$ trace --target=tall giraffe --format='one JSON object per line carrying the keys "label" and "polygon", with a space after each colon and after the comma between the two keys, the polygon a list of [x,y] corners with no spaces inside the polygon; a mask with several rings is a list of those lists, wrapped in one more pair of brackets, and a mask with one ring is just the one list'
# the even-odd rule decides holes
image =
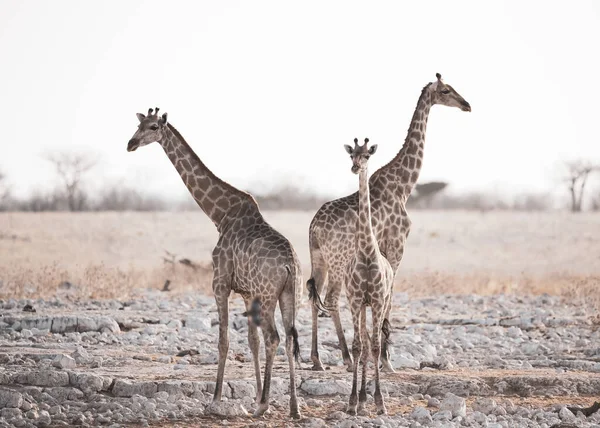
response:
{"label": "tall giraffe", "polygon": [[[352,160],[352,172],[359,175],[358,208],[358,216],[355,235],[354,253],[347,268],[345,277],[346,293],[353,319],[354,339],[352,344],[353,366],[353,383],[347,411],[353,415],[363,408],[367,400],[366,388],[367,380],[367,367],[369,352],[368,346],[369,340],[366,323],[366,307],[371,306],[372,326],[371,353],[374,361],[375,381],[374,397],[379,415],[387,413],[380,387],[379,372],[379,361],[381,349],[381,331],[384,318],[391,304],[393,273],[391,265],[381,253],[372,227],[368,175],[367,168],[369,157],[377,151],[377,144],[367,148],[368,137],[362,146],[358,146],[358,140],[354,138],[354,148],[348,145],[344,146]],[[359,358],[361,358],[362,368],[360,399],[357,391]]]}
{"label": "tall giraffe", "polygon": [[[418,179],[422,167],[426,127],[431,107],[436,104],[459,108],[463,111],[471,112],[470,104],[449,85],[444,83],[438,72],[436,81],[428,84],[423,88],[410,124],[404,144],[398,154],[386,165],[377,170],[369,179],[373,228],[381,251],[389,261],[395,275],[402,259],[405,243],[410,231],[411,222],[405,208],[405,203]],[[327,290],[324,303],[331,314],[336,330],[344,361],[351,372],[353,365],[340,320],[338,303],[344,279],[344,270],[355,251],[354,244],[358,204],[358,192],[348,196],[325,203],[317,212],[311,222],[309,230],[309,243],[311,259],[311,277],[308,282],[309,295],[314,302],[318,302],[326,280]],[[313,370],[324,370],[318,354],[317,324],[319,305],[313,303],[312,314],[312,341],[311,358],[313,362]],[[383,343],[381,360],[385,371],[394,371],[389,359],[387,344],[389,336],[389,312],[383,323],[383,328],[385,339]]]}
{"label": "tall giraffe", "polygon": [[[127,145],[127,151],[134,151],[139,147],[155,142],[161,145],[199,206],[217,227],[219,238],[212,255],[214,274],[212,286],[219,314],[219,356],[217,376],[213,402],[221,400],[225,366],[229,344],[228,334],[229,298],[232,291],[240,294],[245,301],[248,319],[248,341],[253,356],[256,379],[258,406],[254,416],[261,416],[269,407],[269,393],[274,356],[280,340],[273,315],[279,301],[286,338],[286,345],[290,374],[290,415],[295,418],[300,418],[296,393],[294,358],[299,358],[298,335],[295,325],[295,315],[302,291],[301,269],[297,255],[288,240],[270,226],[264,219],[254,198],[249,194],[239,190],[220,179],[208,169],[175,128],[167,120],[167,113],[159,117],[157,107],[153,114],[151,108],[146,116],[138,112],[139,128]],[[258,326],[263,330],[266,358],[264,382],[261,386]]]}

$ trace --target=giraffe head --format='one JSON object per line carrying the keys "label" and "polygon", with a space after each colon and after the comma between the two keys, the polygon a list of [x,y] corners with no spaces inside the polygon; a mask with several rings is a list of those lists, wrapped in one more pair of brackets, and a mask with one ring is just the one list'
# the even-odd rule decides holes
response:
{"label": "giraffe head", "polygon": [[356,137],[354,140],[354,148],[349,145],[344,145],[345,149],[350,156],[352,163],[351,171],[355,174],[357,174],[362,171],[366,170],[368,161],[371,155],[375,153],[377,149],[377,144],[370,146],[372,147],[367,147],[367,143],[369,142],[369,138],[365,138],[363,146],[358,145],[358,140]]}
{"label": "giraffe head", "polygon": [[137,113],[137,117],[140,122],[138,129],[131,139],[129,141],[127,147],[127,151],[134,151],[138,148],[154,142],[160,142],[164,135],[164,131],[167,125],[167,113],[164,113],[162,116],[158,116],[159,107],[154,109],[150,108],[147,115],[141,113]]}
{"label": "giraffe head", "polygon": [[471,112],[471,105],[451,86],[443,82],[440,74],[436,72],[437,81],[430,84],[429,87],[431,91],[433,104],[439,104],[453,107],[457,107],[464,111]]}

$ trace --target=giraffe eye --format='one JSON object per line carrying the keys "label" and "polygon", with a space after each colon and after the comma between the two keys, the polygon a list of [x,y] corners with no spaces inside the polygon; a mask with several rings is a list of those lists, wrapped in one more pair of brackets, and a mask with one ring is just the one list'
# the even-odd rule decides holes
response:
{"label": "giraffe eye", "polygon": [[365,158],[367,161],[370,157],[370,155],[366,155]]}
{"label": "giraffe eye", "polygon": [[449,94],[450,92],[450,90],[446,89],[444,90],[442,90],[441,93],[444,94]]}
{"label": "giraffe eye", "polygon": [[153,130],[158,130],[158,125],[155,124],[150,127],[152,131]]}

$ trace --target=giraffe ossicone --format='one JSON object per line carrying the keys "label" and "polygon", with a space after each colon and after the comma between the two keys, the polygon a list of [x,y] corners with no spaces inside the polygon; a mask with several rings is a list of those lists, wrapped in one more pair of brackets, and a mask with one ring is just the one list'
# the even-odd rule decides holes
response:
{"label": "giraffe ossicone", "polygon": [[[295,363],[299,356],[298,333],[295,326],[296,310],[302,294],[302,276],[299,260],[290,242],[265,221],[254,198],[250,195],[223,181],[210,171],[174,127],[168,122],[166,113],[158,117],[159,108],[149,109],[148,115],[136,114],[140,122],[136,132],[127,145],[128,152],[157,141],[161,145],[194,199],[207,216],[212,220],[219,232],[218,242],[213,251],[213,289],[219,317],[218,366],[213,402],[221,401],[225,367],[229,345],[228,329],[229,315],[229,299],[231,292],[239,293],[245,301],[248,324],[248,339],[253,358],[257,389],[257,409],[254,415],[259,416],[268,411],[271,380],[274,359],[280,340],[275,321],[275,309],[279,303],[286,339],[285,343],[290,375],[290,416],[300,418],[296,392]],[[259,353],[258,323],[263,334],[266,360],[264,378],[262,383]],[[212,411],[209,404],[207,411]]]}

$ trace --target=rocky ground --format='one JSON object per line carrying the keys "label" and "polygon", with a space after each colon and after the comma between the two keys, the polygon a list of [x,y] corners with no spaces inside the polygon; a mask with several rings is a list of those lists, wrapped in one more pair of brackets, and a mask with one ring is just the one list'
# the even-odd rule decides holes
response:
{"label": "rocky ground", "polygon": [[[405,294],[396,294],[392,321],[394,346],[392,360],[397,372],[382,375],[389,416],[377,416],[371,396],[366,414],[351,418],[344,411],[350,390],[351,374],[345,371],[331,319],[320,318],[321,357],[328,368],[325,372],[310,371],[310,311],[305,302],[297,316],[301,348],[301,368],[297,371],[302,420],[292,422],[288,417],[288,370],[282,342],[274,369],[270,414],[257,420],[246,414],[254,409],[255,387],[250,353],[247,344],[247,325],[240,298],[233,298],[230,313],[230,348],[226,370],[225,402],[218,409],[222,415],[207,415],[216,373],[218,320],[213,297],[190,294],[176,295],[146,290],[130,301],[77,300],[66,294],[48,301],[16,300],[0,301],[0,426],[60,426],[83,425],[229,426],[450,427],[600,427],[600,411],[586,415],[570,406],[590,407],[600,394],[600,335],[592,312],[554,296],[443,296],[410,300]],[[348,309],[342,309],[346,324],[350,326]],[[350,328],[345,335],[352,340]]]}

